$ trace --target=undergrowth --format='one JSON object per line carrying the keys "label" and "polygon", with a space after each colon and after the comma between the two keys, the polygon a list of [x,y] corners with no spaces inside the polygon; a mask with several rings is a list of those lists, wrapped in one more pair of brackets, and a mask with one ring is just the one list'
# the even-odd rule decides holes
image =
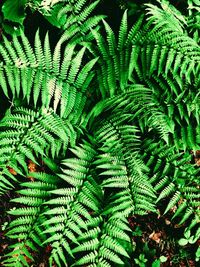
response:
{"label": "undergrowth", "polygon": [[[9,245],[4,247],[1,259],[3,266],[36,266],[44,254],[49,256],[45,260],[47,266],[88,266],[92,267],[127,266],[176,266],[178,254],[178,263],[192,258],[192,264],[199,261],[200,213],[200,180],[198,155],[200,150],[199,112],[200,108],[199,93],[200,78],[199,17],[200,4],[198,0],[189,0],[176,5],[167,0],[149,1],[118,1],[115,4],[118,14],[122,13],[119,24],[112,29],[112,18],[104,9],[106,5],[105,1],[69,0],[33,0],[15,1],[5,0],[1,6],[2,16],[2,39],[0,45],[0,75],[1,109],[0,132],[0,188],[2,212],[2,240]],[[39,27],[35,33],[31,29],[30,18],[40,17]],[[152,243],[159,245],[156,249],[152,247]],[[48,30],[44,34],[44,24]],[[194,249],[191,254],[188,248]]]}

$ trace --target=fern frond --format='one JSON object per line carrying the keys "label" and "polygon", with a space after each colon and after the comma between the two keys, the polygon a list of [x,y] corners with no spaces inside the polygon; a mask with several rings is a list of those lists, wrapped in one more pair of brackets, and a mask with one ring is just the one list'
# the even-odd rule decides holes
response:
{"label": "fern frond", "polygon": [[[120,212],[127,216],[132,212],[137,213],[145,212],[145,207],[144,203],[149,203],[148,208],[153,211],[156,211],[153,207],[153,200],[155,197],[152,186],[147,181],[146,173],[148,169],[139,158],[138,155],[139,146],[140,142],[138,134],[138,129],[132,125],[124,124],[126,117],[122,118],[120,113],[114,113],[115,115],[101,125],[99,130],[96,132],[97,140],[102,146],[100,149],[101,153],[95,162],[96,166],[102,170],[99,174],[103,177],[102,186],[105,188],[116,188],[122,190],[122,192],[111,194],[110,203],[107,208],[107,215],[111,212]],[[122,154],[118,154],[120,150]],[[125,197],[127,201],[123,201]]]}
{"label": "fern frond", "polygon": [[[113,266],[110,264],[123,264],[122,258],[129,258],[128,254],[124,248],[124,244],[128,246],[130,242],[130,238],[124,230],[127,228],[127,223],[123,219],[115,218],[111,216],[107,221],[103,221],[101,230],[97,225],[92,226],[95,227],[86,233],[88,234],[83,235],[80,239],[81,244],[74,249],[74,253],[86,252],[88,253],[75,263],[75,265],[90,264],[93,266]],[[123,228],[125,224],[125,229]]]}
{"label": "fern frond", "polygon": [[64,32],[61,38],[63,40],[70,40],[71,43],[78,43],[82,41],[86,41],[91,39],[92,35],[90,33],[90,29],[98,30],[99,25],[98,27],[99,22],[106,16],[101,15],[95,16],[91,16],[91,14],[95,9],[99,2],[99,0],[93,2],[89,4],[87,1],[79,0],[80,1],[66,0],[66,4],[62,7],[61,5],[59,9],[58,10],[56,16],[57,24],[60,28],[61,27]]}
{"label": "fern frond", "polygon": [[[180,224],[195,217],[199,217],[198,207],[199,203],[198,199],[199,197],[198,183],[194,180],[197,175],[199,178],[199,171],[191,162],[191,155],[187,152],[181,153],[176,151],[176,147],[174,146],[169,147],[168,145],[163,146],[159,143],[152,142],[149,140],[145,145],[145,151],[147,158],[147,165],[151,170],[151,174],[155,178],[151,181],[155,185],[154,189],[159,193],[159,195],[156,201],[158,204],[164,198],[168,198],[169,200],[164,213],[166,213],[175,207],[175,210],[173,218],[178,217],[180,218]],[[149,159],[149,152],[151,155],[151,159]]]}
{"label": "fern frond", "polygon": [[160,2],[162,9],[151,4],[146,4],[147,8],[147,14],[151,16],[150,17],[149,19],[155,24],[156,24],[156,27],[161,27],[174,25],[174,29],[179,32],[183,32],[182,27],[183,29],[183,24],[186,24],[186,21],[183,15],[172,5],[167,1],[165,0],[160,1]]}
{"label": "fern frond", "polygon": [[72,244],[78,244],[78,236],[80,236],[88,229],[88,225],[93,224],[95,221],[92,214],[98,210],[102,196],[102,192],[99,186],[94,179],[91,172],[91,165],[94,159],[96,152],[89,143],[85,142],[83,144],[72,149],[71,150],[74,155],[76,155],[76,158],[70,158],[62,161],[63,171],[59,176],[63,181],[66,186],[62,188],[51,191],[51,193],[56,196],[44,204],[50,206],[52,205],[57,207],[55,208],[47,210],[44,214],[49,217],[44,224],[48,229],[44,232],[49,235],[45,243],[52,243],[53,250],[50,259],[51,263],[54,259],[59,266],[63,260],[61,256],[61,251],[66,249],[65,246],[67,247],[67,253],[72,256],[73,256]]}
{"label": "fern frond", "polygon": [[[34,172],[33,175],[35,180],[31,182],[21,183],[22,189],[18,191],[19,197],[13,199],[10,201],[17,203],[19,207],[16,207],[8,212],[11,216],[17,216],[8,226],[6,235],[10,238],[14,239],[15,245],[10,245],[10,250],[14,249],[6,255],[5,254],[4,266],[10,266],[14,265],[21,266],[28,266],[28,263],[25,261],[27,256],[33,263],[34,259],[31,255],[31,250],[36,251],[43,246],[43,243],[47,236],[44,233],[45,228],[41,226],[46,218],[41,214],[45,209],[44,203],[50,198],[51,194],[49,191],[55,189],[58,181],[57,177],[42,173],[38,173]],[[20,238],[20,244],[18,242]]]}
{"label": "fern frond", "polygon": [[[17,182],[17,174],[22,175],[26,175],[28,172],[26,161],[28,158],[37,164],[37,156],[46,157],[45,151],[51,150],[53,158],[57,153],[61,152],[60,147],[56,147],[57,140],[61,141],[64,150],[68,146],[68,142],[75,143],[75,141],[70,137],[74,136],[74,130],[70,123],[66,124],[57,116],[52,112],[46,112],[45,108],[37,112],[23,107],[10,111],[10,109],[0,123],[1,135],[0,149],[1,179],[1,185],[0,189],[1,193],[13,187],[13,182]],[[15,175],[9,172],[9,168],[13,168],[16,173]],[[67,139],[71,138],[71,140]]]}
{"label": "fern frond", "polygon": [[[61,117],[66,116],[75,109],[78,110],[81,115],[84,104],[79,106],[80,100],[80,96],[82,96],[82,103],[84,103],[86,99],[86,95],[84,93],[91,83],[93,76],[92,68],[96,62],[96,59],[89,62],[81,72],[81,76],[78,75],[82,63],[82,59],[85,48],[74,57],[75,46],[70,44],[67,46],[63,55],[62,51],[63,41],[59,40],[54,50],[53,56],[50,48],[48,34],[47,34],[43,45],[40,39],[39,32],[37,32],[35,38],[35,50],[32,49],[28,40],[22,32],[20,37],[14,37],[14,41],[13,46],[5,37],[4,42],[0,47],[0,55],[2,55],[0,84],[5,95],[9,96],[9,98],[15,97],[19,98],[22,97],[28,103],[33,100],[35,108],[39,103],[39,98],[41,98],[42,104],[45,108],[53,107],[54,111],[60,113]],[[13,94],[8,95],[8,86]],[[71,103],[68,111],[68,103]],[[77,77],[78,82],[75,81]]]}
{"label": "fern frond", "polygon": [[127,14],[127,11],[125,11],[122,19],[119,31],[118,46],[118,50],[120,50],[120,52],[123,48],[125,44],[127,38],[128,30]]}

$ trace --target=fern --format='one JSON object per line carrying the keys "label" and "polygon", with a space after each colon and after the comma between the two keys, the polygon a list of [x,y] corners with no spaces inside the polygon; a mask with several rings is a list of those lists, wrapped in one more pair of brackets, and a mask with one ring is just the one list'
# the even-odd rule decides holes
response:
{"label": "fern", "polygon": [[[49,266],[100,266],[105,267],[130,265],[133,254],[132,234],[128,221],[130,217],[146,215],[157,212],[165,204],[163,213],[194,232],[198,240],[200,234],[199,191],[199,169],[193,157],[200,149],[199,120],[199,68],[200,56],[198,27],[192,24],[192,20],[198,20],[196,1],[189,1],[188,16],[184,15],[166,0],[157,1],[157,5],[147,3],[135,17],[135,24],[130,26],[130,9],[124,12],[118,31],[112,29],[104,16],[92,16],[93,12],[100,1],[73,0],[57,1],[27,1],[27,6],[42,13],[48,21],[61,30],[61,35],[54,48],[47,32],[43,41],[38,29],[33,45],[21,30],[20,36],[13,35],[12,40],[4,36],[0,46],[0,80],[1,94],[8,102],[7,110],[2,110],[0,124],[0,195],[9,191],[14,194],[10,201],[11,208],[8,212],[11,220],[6,229],[6,235],[13,240],[4,259],[3,266],[28,266],[36,263],[35,255],[50,245]],[[42,161],[46,169],[29,173],[28,164],[30,160],[39,166]]]}
{"label": "fern", "polygon": [[[91,60],[79,74],[80,67],[84,53],[84,48],[75,56],[73,56],[75,47],[74,45],[70,44],[66,47],[63,56],[61,49],[62,43],[60,40],[56,46],[53,54],[51,57],[51,53],[48,34],[46,35],[43,48],[39,35],[37,31],[35,38],[35,52],[31,47],[28,40],[22,32],[21,37],[15,37],[14,38],[14,46],[9,42],[7,38],[4,38],[4,45],[0,45],[0,53],[2,57],[1,68],[1,86],[6,96],[12,99],[23,98],[28,105],[32,101],[35,107],[42,104],[47,109],[51,107],[63,117],[67,117],[68,115],[73,113],[73,109],[77,110],[77,113],[81,114],[86,100],[84,93],[88,88],[93,77],[93,73],[90,72],[96,61],[96,59]],[[7,93],[10,87],[10,95]],[[19,40],[21,38],[22,45]],[[39,99],[41,99],[41,103],[39,103]]]}
{"label": "fern", "polygon": [[84,235],[80,239],[81,245],[74,249],[74,253],[79,253],[83,251],[90,251],[74,264],[77,265],[90,264],[93,266],[99,266],[97,265],[106,266],[112,266],[112,264],[124,264],[121,258],[125,257],[129,258],[128,254],[124,248],[124,246],[130,242],[130,238],[125,231],[129,231],[127,224],[127,222],[122,219],[119,219],[110,217],[107,221],[102,222],[102,218],[99,222],[101,222],[102,226],[103,227],[99,228],[98,224],[94,225],[94,228],[90,230]]}
{"label": "fern", "polygon": [[[90,175],[90,165],[91,165],[96,153],[90,144],[85,143],[71,150],[78,157],[69,159],[63,160],[63,173],[58,175],[64,182],[64,188],[57,189],[50,192],[56,197],[46,202],[46,205],[56,207],[46,211],[44,214],[50,217],[43,223],[49,228],[44,232],[50,235],[44,243],[51,243],[53,248],[52,255],[49,260],[51,265],[53,260],[60,266],[62,266],[61,262],[67,263],[67,258],[61,256],[63,253],[63,248],[73,258],[72,249],[74,244],[78,244],[78,236],[82,235],[83,232],[87,230],[89,224],[93,224],[95,220],[94,216],[91,216],[92,213],[97,211],[100,204],[98,200],[101,197],[102,193],[100,188],[93,178],[92,173]],[[57,217],[58,213],[60,217]]]}
{"label": "fern", "polygon": [[44,0],[27,0],[25,6],[26,8],[30,8],[33,12],[37,11],[43,15],[46,20],[56,27],[64,32],[63,37],[65,39],[72,39],[77,43],[82,39],[86,40],[91,38],[90,32],[90,28],[98,29],[98,24],[102,18],[106,17],[102,15],[95,16],[91,16],[91,14],[96,7],[99,3],[99,0],[90,3],[86,0],[80,0],[76,1],[72,0],[52,0],[48,1]]}
{"label": "fern", "polygon": [[[124,122],[131,117],[131,114],[124,114],[120,117],[120,113],[114,113],[112,117],[108,118],[108,122],[103,122],[103,125],[100,124],[100,129],[96,132],[98,142],[102,143],[100,158],[96,161],[97,167],[103,170],[99,174],[104,177],[102,186],[106,188],[118,188],[119,192],[111,194],[110,199],[110,204],[108,205],[106,213],[115,212],[120,212],[127,216],[134,213],[145,214],[147,205],[148,202],[148,210],[154,210],[153,199],[155,196],[152,187],[146,181],[146,173],[148,170],[140,159],[138,155],[140,145],[139,136],[137,136],[138,128]],[[142,194],[142,199],[139,195]],[[127,201],[124,203],[124,198]],[[140,182],[142,176],[142,183]]]}
{"label": "fern", "polygon": [[[0,147],[1,171],[1,184],[0,188],[1,194],[6,190],[11,189],[18,180],[15,176],[18,174],[23,176],[27,174],[28,170],[26,162],[29,159],[38,164],[37,157],[45,157],[48,155],[44,152],[50,150],[51,157],[55,157],[59,153],[64,152],[69,142],[73,145],[75,141],[73,140],[74,136],[74,130],[72,125],[68,122],[63,122],[61,118],[57,116],[51,111],[47,112],[43,109],[36,111],[21,107],[13,110],[8,110],[6,114],[0,123],[1,135]],[[9,173],[9,167],[15,170],[16,174]],[[72,136],[71,140],[68,139]]]}
{"label": "fern", "polygon": [[28,266],[27,259],[27,256],[31,261],[35,261],[31,255],[31,251],[36,251],[43,246],[43,242],[47,239],[45,232],[44,234],[45,227],[40,225],[47,219],[42,215],[46,208],[44,204],[51,196],[50,191],[56,188],[56,186],[58,183],[58,177],[42,173],[29,173],[35,181],[21,183],[22,189],[18,191],[19,197],[11,200],[12,202],[17,203],[19,207],[11,209],[8,213],[13,216],[17,216],[17,219],[12,220],[6,233],[9,238],[16,240],[15,244],[9,247],[13,250],[6,255],[6,256],[10,258],[4,260],[4,266],[11,266],[15,265],[20,266]]}
{"label": "fern", "polygon": [[[156,201],[158,202],[165,198],[170,196],[170,200],[165,210],[165,213],[176,206],[177,208],[174,214],[174,218],[180,216],[181,220],[179,221],[180,225],[192,216],[198,217],[199,215],[198,208],[199,204],[198,199],[198,184],[195,180],[195,176],[199,175],[199,171],[193,164],[187,165],[186,162],[191,161],[191,155],[188,153],[176,154],[175,150],[176,151],[175,147],[167,147],[157,143],[151,143],[149,139],[144,146],[146,152],[145,159],[148,154],[147,160],[149,157],[148,153],[152,150],[151,160],[148,160],[147,163],[148,167],[152,170],[153,184],[155,184],[154,188],[160,193]],[[152,151],[160,151],[160,152],[156,154]],[[183,216],[184,211],[188,214]],[[151,144],[149,147],[149,143]]]}

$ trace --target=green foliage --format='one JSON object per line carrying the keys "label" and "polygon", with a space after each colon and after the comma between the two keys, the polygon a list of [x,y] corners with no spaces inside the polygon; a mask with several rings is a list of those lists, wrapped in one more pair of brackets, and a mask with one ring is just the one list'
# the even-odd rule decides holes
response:
{"label": "green foliage", "polygon": [[3,31],[9,34],[14,34],[12,33],[18,34],[23,27],[24,20],[26,15],[25,11],[27,2],[28,0],[15,1],[9,0],[5,0],[2,6],[2,12],[3,18],[1,19]]}
{"label": "green foliage", "polygon": [[[151,212],[156,213],[159,205],[166,205],[164,211],[181,224],[187,224],[184,240],[179,240],[180,246],[189,242],[196,242],[200,235],[199,184],[200,170],[193,160],[200,149],[199,119],[199,85],[200,55],[198,27],[191,25],[192,12],[198,10],[198,1],[188,1],[189,15],[184,15],[167,1],[157,1],[157,6],[149,3],[143,6],[133,26],[129,26],[128,11],[124,12],[118,32],[113,31],[103,15],[93,16],[92,12],[100,1],[73,0],[57,1],[36,1],[27,1],[24,7],[41,12],[50,23],[60,29],[62,33],[54,47],[51,44],[50,33],[46,33],[44,41],[37,30],[34,42],[29,41],[24,32],[20,30],[20,37],[13,33],[12,41],[5,35],[0,45],[0,86],[1,94],[7,101],[9,107],[1,111],[0,130],[0,195],[12,192],[14,196],[11,200],[12,209],[8,211],[11,221],[5,229],[7,236],[13,240],[4,259],[4,266],[28,266],[27,257],[34,264],[34,254],[47,246],[51,247],[49,266],[91,266],[95,267],[128,266],[133,258],[138,266],[145,266],[145,255],[141,254],[138,259],[133,256],[133,247],[128,217],[136,215],[147,215]],[[27,164],[30,160],[39,167],[40,171],[29,172]],[[4,3],[4,15],[8,16],[9,0]],[[160,258],[151,266],[159,266],[164,258]],[[41,161],[45,163],[46,169],[41,171]],[[16,18],[17,22],[22,23],[23,18]],[[9,19],[13,17],[11,12]]]}
{"label": "green foliage", "polygon": [[200,18],[199,14],[200,10],[200,1],[196,0],[188,0],[188,12],[189,16],[187,17],[188,27],[190,33],[197,42],[198,44],[200,40],[200,26],[199,28]]}
{"label": "green foliage", "polygon": [[136,264],[137,265],[141,267],[145,267],[147,265],[145,264],[147,261],[147,259],[146,259],[144,254],[140,254],[138,259],[134,259]]}
{"label": "green foliage", "polygon": [[66,40],[71,38],[71,44],[74,36],[74,41],[78,42],[82,39],[91,38],[90,28],[99,28],[98,24],[104,16],[101,15],[97,16],[89,16],[98,4],[100,0],[97,0],[92,3],[87,3],[87,0],[81,0],[77,1],[73,0],[31,0],[15,1],[13,6],[13,0],[6,0],[2,7],[3,17],[3,28],[7,34],[14,34],[21,35],[20,29],[24,29],[24,21],[26,18],[26,14],[29,9],[32,13],[37,12],[41,14],[49,23],[64,32],[63,38]]}
{"label": "green foliage", "polygon": [[8,0],[3,4],[2,9],[2,11],[5,19],[10,20],[10,21],[18,23],[22,25],[25,17],[25,13],[24,11],[27,0],[17,1],[13,2],[12,0]]}

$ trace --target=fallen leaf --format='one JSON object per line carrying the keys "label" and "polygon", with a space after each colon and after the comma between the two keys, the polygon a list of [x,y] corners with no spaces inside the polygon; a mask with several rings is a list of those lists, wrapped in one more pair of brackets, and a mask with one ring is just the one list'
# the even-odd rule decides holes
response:
{"label": "fallen leaf", "polygon": [[30,160],[28,162],[28,168],[30,172],[37,172],[37,165],[33,162]]}
{"label": "fallen leaf", "polygon": [[165,224],[168,225],[172,224],[171,223],[171,221],[166,218],[165,220]]}
{"label": "fallen leaf", "polygon": [[14,175],[17,175],[17,172],[12,168],[8,166],[7,168],[10,173]]}
{"label": "fallen leaf", "polygon": [[160,243],[162,234],[159,232],[156,233],[154,230],[149,236],[149,238],[155,241],[156,243]]}

